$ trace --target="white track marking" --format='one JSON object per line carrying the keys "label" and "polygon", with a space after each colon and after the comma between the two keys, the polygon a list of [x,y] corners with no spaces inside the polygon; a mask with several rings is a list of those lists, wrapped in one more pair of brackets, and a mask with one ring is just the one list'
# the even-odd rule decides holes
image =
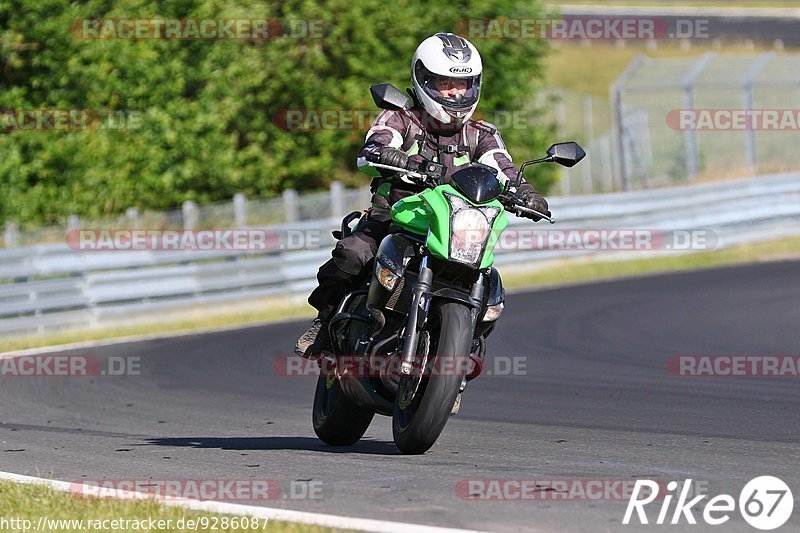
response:
{"label": "white track marking", "polygon": [[[245,515],[272,520],[292,522],[327,527],[383,533],[404,533],[408,532],[429,533],[476,533],[476,530],[467,530],[379,520],[289,510],[245,505],[214,501],[205,501],[177,498],[164,498],[153,494],[126,492],[126,499],[152,499],[164,504],[199,511],[239,515]],[[72,483],[4,472],[0,472],[0,479],[19,483],[43,485],[58,491],[71,492]]]}

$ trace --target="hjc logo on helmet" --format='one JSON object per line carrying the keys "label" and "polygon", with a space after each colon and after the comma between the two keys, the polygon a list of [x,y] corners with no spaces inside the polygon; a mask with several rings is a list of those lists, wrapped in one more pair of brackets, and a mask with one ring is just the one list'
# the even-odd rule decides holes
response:
{"label": "hjc logo on helmet", "polygon": [[451,67],[449,70],[451,73],[462,74],[471,73],[473,68],[469,67]]}

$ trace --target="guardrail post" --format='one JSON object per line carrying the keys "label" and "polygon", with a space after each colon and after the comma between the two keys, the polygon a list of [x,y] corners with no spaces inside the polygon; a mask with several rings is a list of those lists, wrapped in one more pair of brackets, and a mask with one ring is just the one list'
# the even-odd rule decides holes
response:
{"label": "guardrail post", "polygon": [[243,193],[236,193],[233,198],[233,203],[235,226],[240,227],[247,225],[248,205],[247,196]]}
{"label": "guardrail post", "polygon": [[4,243],[6,248],[9,248],[17,246],[19,242],[19,233],[18,224],[13,221],[6,221],[4,228]]}
{"label": "guardrail post", "polygon": [[296,190],[292,189],[287,189],[282,192],[286,222],[295,222],[299,220],[299,214],[298,195]]}
{"label": "guardrail post", "polygon": [[79,229],[80,225],[80,217],[77,215],[73,214],[68,217],[67,221],[67,225],[68,231],[76,230]]}
{"label": "guardrail post", "polygon": [[330,193],[331,199],[330,203],[331,207],[331,218],[338,219],[344,217],[345,205],[345,201],[344,188],[342,183],[338,181],[333,181],[330,185]]}
{"label": "guardrail post", "polygon": [[130,207],[126,209],[126,217],[129,221],[129,225],[131,228],[138,229],[141,216],[141,213],[139,209],[135,207]]}
{"label": "guardrail post", "polygon": [[188,200],[183,202],[182,206],[183,220],[183,226],[184,230],[192,230],[197,227],[199,220],[199,211],[196,203],[190,200]]}
{"label": "guardrail post", "polygon": [[365,185],[359,189],[359,196],[360,200],[359,202],[359,206],[362,206],[362,210],[366,209],[370,206],[371,202],[372,194],[371,189],[369,185]]}

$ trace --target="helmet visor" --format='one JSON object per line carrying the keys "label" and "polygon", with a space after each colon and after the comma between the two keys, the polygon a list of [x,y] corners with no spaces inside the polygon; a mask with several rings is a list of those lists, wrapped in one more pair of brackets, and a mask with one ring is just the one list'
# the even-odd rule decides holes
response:
{"label": "helmet visor", "polygon": [[481,75],[464,77],[460,76],[447,76],[433,73],[425,67],[421,60],[417,60],[415,67],[415,76],[419,84],[428,96],[447,109],[455,110],[466,110],[473,106],[479,99],[481,80]]}

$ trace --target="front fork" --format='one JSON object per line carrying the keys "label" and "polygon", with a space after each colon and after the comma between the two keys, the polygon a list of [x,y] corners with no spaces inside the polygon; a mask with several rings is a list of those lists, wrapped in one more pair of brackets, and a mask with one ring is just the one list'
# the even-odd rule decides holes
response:
{"label": "front fork", "polygon": [[425,305],[424,296],[431,290],[433,273],[428,266],[428,257],[427,255],[422,258],[420,266],[419,275],[413,289],[412,300],[409,311],[400,369],[401,375],[410,375],[412,370],[418,345],[420,325],[426,318],[427,308],[421,313],[419,309]]}
{"label": "front fork", "polygon": [[[403,348],[400,369],[401,375],[410,375],[415,361],[419,339],[419,334],[425,322],[429,308],[433,274],[432,270],[428,266],[428,255],[422,258],[420,266],[419,277],[413,288],[412,299],[409,311]],[[484,292],[483,273],[478,275],[476,282],[471,287],[470,297],[476,304],[471,311],[472,331],[474,332],[478,317],[481,311]]]}

